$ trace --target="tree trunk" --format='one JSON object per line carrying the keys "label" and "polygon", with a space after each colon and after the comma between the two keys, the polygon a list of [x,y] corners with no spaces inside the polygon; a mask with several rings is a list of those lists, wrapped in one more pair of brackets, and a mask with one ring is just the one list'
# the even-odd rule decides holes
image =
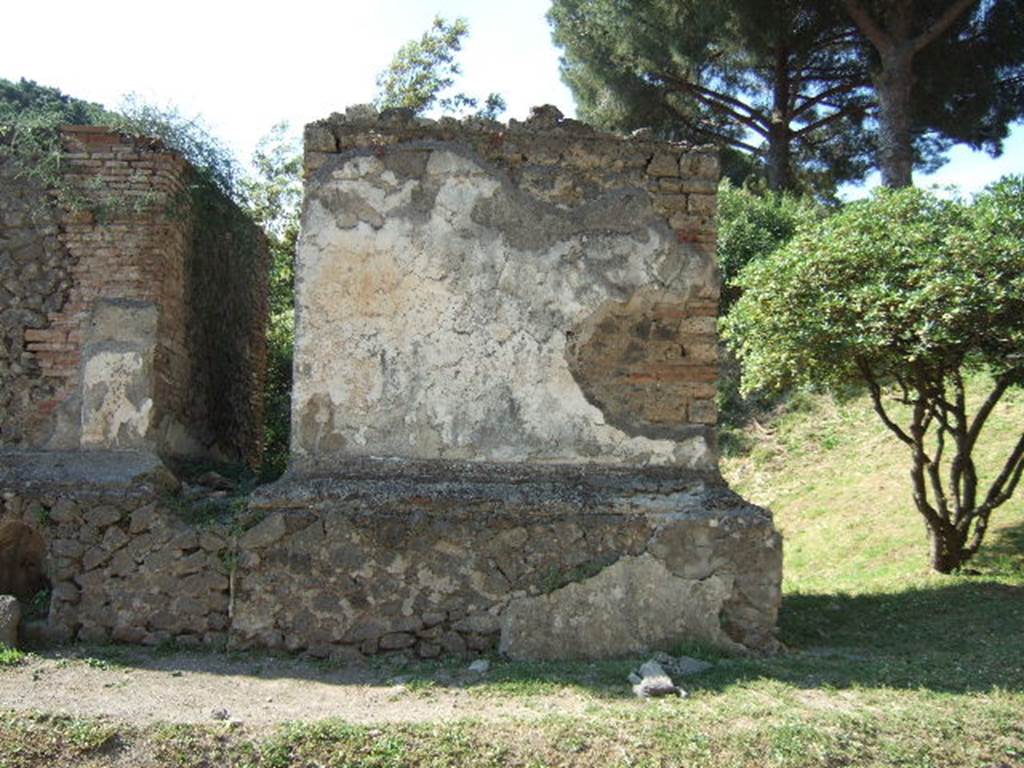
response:
{"label": "tree trunk", "polygon": [[792,189],[793,183],[791,168],[791,153],[788,126],[780,123],[772,123],[768,144],[767,172],[769,188],[774,191],[784,191]]}
{"label": "tree trunk", "polygon": [[790,117],[791,102],[788,63],[788,50],[780,47],[775,52],[772,112],[768,138],[768,150],[767,167],[769,188],[774,191],[783,191],[793,189],[791,148]]}
{"label": "tree trunk", "polygon": [[882,54],[882,67],[875,79],[875,85],[879,98],[879,158],[883,184],[888,188],[911,187],[914,156],[911,105],[911,97],[913,82],[912,63],[913,53],[909,46],[903,45]]}
{"label": "tree trunk", "polygon": [[970,558],[971,554],[965,547],[965,537],[951,525],[938,527],[929,524],[929,533],[931,548],[931,565],[934,570],[943,574],[949,574],[961,566]]}

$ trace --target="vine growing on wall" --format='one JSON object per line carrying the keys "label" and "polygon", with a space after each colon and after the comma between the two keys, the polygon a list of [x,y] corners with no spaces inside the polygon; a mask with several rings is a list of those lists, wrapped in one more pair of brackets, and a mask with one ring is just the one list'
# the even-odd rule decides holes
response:
{"label": "vine growing on wall", "polygon": [[78,208],[80,203],[62,177],[61,168],[63,155],[60,130],[63,125],[85,125],[106,123],[113,115],[99,105],[70,97],[56,89],[23,79],[16,83],[0,78],[0,162],[12,164],[14,177],[24,179],[54,191],[69,207]]}

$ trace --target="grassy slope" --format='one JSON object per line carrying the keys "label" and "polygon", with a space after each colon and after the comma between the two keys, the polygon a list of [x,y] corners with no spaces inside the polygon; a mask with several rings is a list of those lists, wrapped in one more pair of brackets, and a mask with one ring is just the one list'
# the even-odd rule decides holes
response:
{"label": "grassy slope", "polygon": [[[941,577],[928,572],[924,531],[910,506],[901,447],[878,425],[864,400],[838,405],[824,398],[806,397],[794,402],[764,430],[754,427],[726,442],[746,448],[725,458],[724,469],[739,491],[773,508],[786,539],[786,577],[781,629],[791,652],[767,659],[720,659],[712,671],[684,681],[690,698],[637,702],[623,679],[636,660],[595,664],[516,664],[495,660],[491,672],[471,689],[484,707],[514,697],[546,708],[556,695],[584,695],[590,702],[585,717],[543,715],[535,721],[486,724],[472,720],[422,725],[384,724],[371,729],[338,722],[296,724],[263,734],[226,726],[172,726],[141,729],[44,715],[0,715],[0,766],[161,765],[282,767],[292,765],[375,766],[701,766],[719,768],[878,766],[1019,768],[1024,759],[1024,497],[998,511],[985,555],[974,564],[981,574]],[[1024,398],[1018,395],[998,410],[982,453],[989,463],[1008,448],[1013,429],[1024,423]],[[395,669],[410,678],[408,696],[443,696],[436,665],[418,663]]]}
{"label": "grassy slope", "polygon": [[[794,399],[766,430],[752,426],[740,434],[727,436],[723,471],[735,489],[753,501],[772,508],[785,538],[785,585],[787,592],[873,592],[949,584],[951,580],[928,571],[928,546],[924,525],[913,506],[909,483],[907,449],[880,423],[865,396],[840,404],[829,398],[805,395]],[[971,566],[994,578],[1024,579],[1024,491],[996,511],[982,555]],[[975,455],[983,480],[998,470],[1024,426],[1024,393],[1016,391],[1007,395],[991,416]],[[985,379],[971,381],[970,403],[984,394]]]}

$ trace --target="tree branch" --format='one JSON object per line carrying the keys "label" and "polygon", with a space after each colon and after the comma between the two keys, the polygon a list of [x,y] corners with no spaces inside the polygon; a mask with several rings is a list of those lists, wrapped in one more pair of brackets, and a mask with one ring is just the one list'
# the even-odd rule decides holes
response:
{"label": "tree branch", "polygon": [[711,98],[717,99],[723,103],[732,105],[737,109],[742,110],[749,114],[751,119],[766,125],[770,122],[767,115],[745,102],[728,94],[688,81],[684,81],[687,86]]}
{"label": "tree branch", "polygon": [[941,419],[937,431],[937,445],[934,457],[930,458],[923,454],[926,460],[925,466],[931,483],[935,500],[935,506],[939,515],[945,520],[949,521],[950,517],[947,496],[942,484],[940,469],[941,459],[945,444],[945,434],[947,430],[944,419]]}
{"label": "tree branch", "polygon": [[792,117],[795,118],[801,114],[812,108],[816,105],[826,101],[835,95],[851,91],[856,87],[852,84],[849,83],[833,87],[822,92],[813,97],[807,97],[797,93],[797,98],[804,99],[803,103],[793,111]]}
{"label": "tree branch", "polygon": [[[762,113],[739,100],[713,90],[702,87],[688,80],[660,72],[652,73],[673,85],[678,89],[689,93],[702,103],[727,115],[765,138],[768,138],[767,119]],[[748,114],[741,113],[738,109],[745,110]]]}
{"label": "tree branch", "polygon": [[660,100],[663,106],[675,114],[679,122],[689,130],[702,134],[712,139],[726,143],[738,149],[754,154],[758,152],[759,148],[723,132],[714,130],[687,118],[678,111],[672,104],[662,97]]}
{"label": "tree branch", "polygon": [[847,116],[855,110],[842,110],[831,114],[826,117],[805,126],[794,132],[794,136],[800,137],[807,133],[814,131],[829,123]]}
{"label": "tree branch", "polygon": [[1005,373],[997,378],[995,386],[979,409],[967,433],[966,452],[971,453],[975,443],[987,419],[1013,380],[1010,373]]}
{"label": "tree branch", "polygon": [[891,38],[877,23],[858,0],[843,0],[847,12],[863,33],[879,51],[893,47],[893,42]]}
{"label": "tree branch", "polygon": [[881,387],[877,382],[870,368],[865,361],[858,359],[856,363],[868,387],[875,410],[885,425],[903,442],[909,446],[914,447],[914,440],[888,416],[883,405]]}
{"label": "tree branch", "polygon": [[995,480],[990,488],[982,507],[988,510],[995,508],[1009,499],[1012,495],[1024,471],[1024,434],[1022,434],[999,476]]}
{"label": "tree branch", "polygon": [[[926,419],[926,409],[923,399],[919,399],[914,406],[911,430],[912,434],[913,464],[911,475],[914,487],[914,498],[919,511],[937,532],[949,523],[946,515],[942,515],[928,502],[928,491],[924,476],[926,471],[931,477],[933,463],[924,450],[924,439],[927,428]],[[933,485],[939,510],[943,509],[945,501],[940,484],[937,489]]]}
{"label": "tree branch", "polygon": [[[953,376],[955,395],[955,402],[952,410],[955,420],[954,434],[956,443],[956,451],[950,466],[950,485],[954,501],[954,516],[955,524],[959,525],[963,516],[974,508],[974,490],[976,483],[973,464],[969,452],[965,452],[967,432],[966,403],[966,394],[963,379],[959,369],[954,369]],[[965,468],[969,474],[964,478]]]}
{"label": "tree branch", "polygon": [[959,0],[949,7],[931,26],[911,41],[912,52],[917,53],[930,44],[944,32],[971,6],[976,4],[977,0]]}

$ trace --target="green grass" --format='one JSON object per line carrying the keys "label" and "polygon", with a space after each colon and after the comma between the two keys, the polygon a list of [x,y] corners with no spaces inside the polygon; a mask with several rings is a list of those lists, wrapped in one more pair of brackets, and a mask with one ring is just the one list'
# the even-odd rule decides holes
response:
{"label": "green grass", "polygon": [[0,643],[0,668],[15,666],[20,664],[26,659],[26,654],[22,651],[16,648],[12,648]]}
{"label": "green grass", "polygon": [[[1024,768],[1024,500],[1018,498],[995,513],[989,538],[969,575],[940,576],[929,571],[924,533],[910,500],[903,449],[878,423],[864,400],[838,404],[824,397],[796,397],[768,422],[729,436],[724,469],[734,486],[753,500],[771,507],[785,538],[786,567],[780,631],[789,652],[766,658],[721,656],[696,646],[679,650],[714,661],[713,669],[682,681],[689,697],[640,702],[632,698],[626,675],[638,659],[595,663],[515,663],[494,659],[486,676],[467,676],[464,662],[376,663],[381,683],[401,675],[409,701],[445,696],[451,686],[469,691],[475,714],[509,702],[535,708],[536,717],[366,726],[334,721],[288,724],[265,733],[231,725],[121,727],[111,736],[108,723],[0,713],[0,767],[101,765],[111,754],[145,755],[150,766],[280,768],[287,766],[472,766],[630,766],[716,768],[836,768],[856,766],[915,768]],[[998,409],[980,451],[981,462],[991,468],[1024,422],[1024,398],[1017,394]],[[578,707],[560,715],[557,703],[567,697]],[[92,648],[90,658],[108,658]]]}
{"label": "green grass", "polygon": [[[730,448],[723,460],[723,471],[735,489],[754,502],[770,507],[785,538],[785,587],[788,592],[882,592],[950,583],[949,579],[931,572],[928,565],[928,544],[924,523],[912,504],[907,450],[879,421],[865,396],[840,404],[825,396],[797,395],[763,429],[753,425],[723,442]],[[993,513],[989,534],[978,557],[969,564],[989,578],[1024,581],[1024,490]],[[1010,391],[990,417],[975,453],[982,483],[995,475],[1024,426],[1024,391]],[[969,401],[977,402],[984,392],[984,377],[972,379]]]}

